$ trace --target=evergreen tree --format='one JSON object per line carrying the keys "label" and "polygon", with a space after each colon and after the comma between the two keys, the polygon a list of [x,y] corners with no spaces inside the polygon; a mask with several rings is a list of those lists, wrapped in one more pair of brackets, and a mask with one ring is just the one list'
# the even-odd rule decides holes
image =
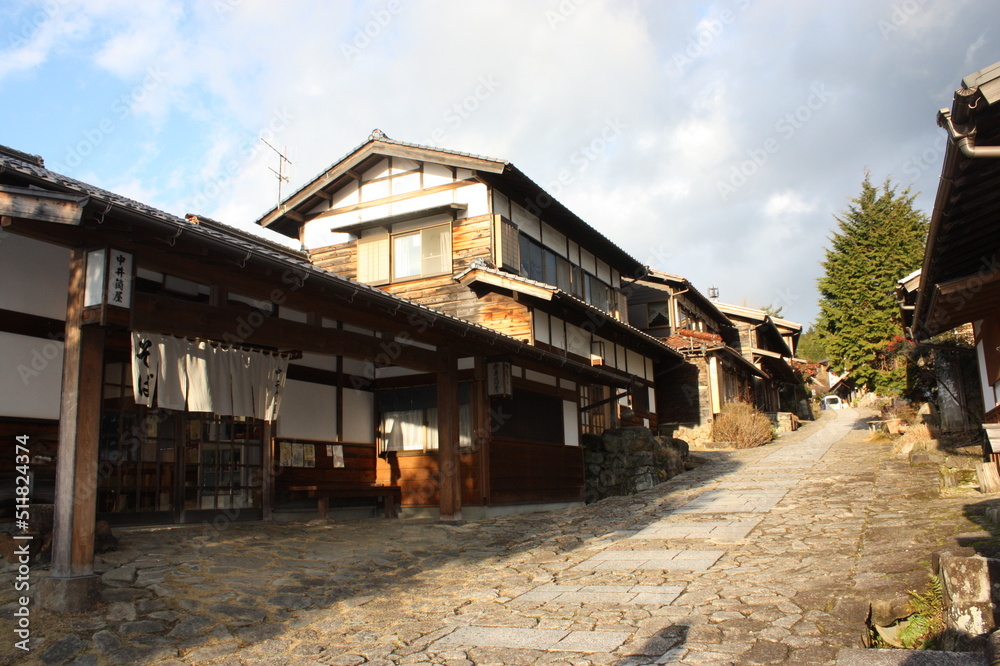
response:
{"label": "evergreen tree", "polygon": [[769,304],[762,307],[761,310],[770,316],[776,318],[782,318],[783,306],[779,306],[777,307],[771,304]]}
{"label": "evergreen tree", "polygon": [[815,327],[810,326],[806,332],[801,335],[796,352],[797,356],[810,362],[815,363],[827,359],[827,354],[824,342],[821,337],[820,332]]}
{"label": "evergreen tree", "polygon": [[840,228],[831,238],[824,263],[825,276],[819,279],[820,315],[817,327],[834,370],[848,373],[856,383],[882,394],[901,393],[906,387],[906,366],[895,353],[903,334],[898,305],[893,295],[897,281],[920,266],[928,227],[927,217],[913,207],[914,195],[907,189],[899,193],[887,180],[881,190],[871,185],[870,176],[866,174],[860,194],[837,220]]}

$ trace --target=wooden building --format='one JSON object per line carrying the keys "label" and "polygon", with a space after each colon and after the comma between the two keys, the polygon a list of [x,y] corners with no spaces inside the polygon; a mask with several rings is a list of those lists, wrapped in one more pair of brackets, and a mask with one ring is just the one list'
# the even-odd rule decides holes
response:
{"label": "wooden building", "polygon": [[[485,304],[508,303],[477,318],[447,305],[396,280],[375,287],[379,263],[362,263],[365,280],[355,280],[359,259],[343,259],[351,268],[327,270],[335,250],[318,251],[308,228],[309,253],[196,216],[180,218],[48,170],[39,157],[0,147],[0,356],[0,427],[3,431],[0,476],[12,481],[17,437],[29,437],[32,502],[55,502],[52,576],[39,583],[43,605],[77,611],[92,605],[100,583],[93,573],[94,521],[219,524],[272,517],[275,511],[328,494],[330,503],[395,499],[383,489],[401,486],[403,507],[422,507],[445,520],[458,520],[469,506],[481,512],[583,502],[584,483],[580,432],[594,423],[604,395],[616,402],[631,397],[637,413],[650,421],[655,417],[645,404],[653,381],[653,364],[675,353],[618,320],[612,294],[631,261],[592,231],[579,233],[580,243],[602,249],[603,261],[568,238],[563,249],[585,265],[570,271],[589,285],[580,300],[511,273],[509,279],[488,268],[470,273],[472,256],[494,251],[493,232],[512,240],[510,219],[474,208],[503,200],[463,166],[421,165],[375,154],[373,141],[360,161],[352,159],[332,184],[370,176],[396,201],[410,200],[398,189],[409,173],[435,193],[469,194],[465,200],[431,204],[435,221],[444,219],[446,233],[420,228],[420,268],[475,294]],[[382,208],[382,221],[395,248],[414,249],[402,230],[422,217]],[[371,261],[386,249],[366,225],[354,245]],[[548,243],[560,232],[538,219],[522,218]],[[272,220],[287,232],[298,213],[289,209]],[[358,207],[364,216],[376,214],[366,195]],[[337,191],[306,196],[334,203]],[[542,244],[522,242],[528,260]],[[508,167],[491,162],[501,183]],[[10,512],[15,498],[8,492],[1,505]],[[458,215],[471,208],[476,220]]]}
{"label": "wooden building", "polygon": [[766,380],[769,376],[741,353],[739,330],[712,300],[703,295],[685,278],[652,269],[645,277],[631,285],[628,295],[630,321],[643,331],[664,341],[684,356],[688,363],[668,370],[669,374],[661,383],[657,395],[657,410],[665,426],[682,425],[692,427],[709,424],[727,403],[739,400],[756,403],[757,380]]}
{"label": "wooden building", "polygon": [[804,418],[810,416],[801,409],[800,402],[806,397],[801,379],[791,367],[802,328],[801,324],[773,316],[762,310],[717,302],[716,307],[732,321],[738,332],[738,347],[745,359],[751,362],[763,372],[764,376],[754,378],[755,388],[754,393],[756,405],[764,412],[784,411],[797,413]]}
{"label": "wooden building", "polygon": [[[579,436],[624,423],[656,427],[656,371],[682,364],[684,358],[669,346],[629,325],[623,283],[646,270],[642,265],[544,191],[508,161],[393,141],[377,130],[364,142],[258,220],[260,225],[300,240],[314,265],[342,277],[355,280],[521,342],[526,356],[540,351],[566,360],[567,366],[556,369],[515,362],[510,393],[491,402],[497,421],[476,443],[463,438],[463,470],[467,470],[467,502],[494,505],[522,502],[575,500],[579,478],[561,480],[565,494],[553,493],[553,469],[578,468]],[[438,466],[433,415],[425,410],[430,377],[417,371],[401,370],[380,374],[375,388],[380,409],[378,478],[402,486],[404,508],[436,504],[422,492],[424,481]],[[580,364],[597,368],[617,382],[595,381],[577,373]]]}
{"label": "wooden building", "polygon": [[[898,293],[910,337],[920,344],[967,323],[973,324],[983,404],[982,422],[1000,424],[1000,265],[997,258],[1000,253],[1000,156],[1000,62],[964,78],[954,96],[952,108],[938,111],[938,124],[947,132],[949,139],[945,153],[921,271],[902,280]],[[914,280],[920,281],[917,290],[911,288]]]}

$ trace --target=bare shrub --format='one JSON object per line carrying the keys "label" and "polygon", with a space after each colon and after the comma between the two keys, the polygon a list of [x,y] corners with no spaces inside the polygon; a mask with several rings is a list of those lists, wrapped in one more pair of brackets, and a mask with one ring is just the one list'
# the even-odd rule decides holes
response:
{"label": "bare shrub", "polygon": [[735,443],[736,448],[753,448],[770,442],[773,438],[773,426],[770,419],[751,404],[744,402],[732,402],[723,407],[720,414],[714,420],[712,430],[713,440],[717,442],[726,441],[731,441]]}

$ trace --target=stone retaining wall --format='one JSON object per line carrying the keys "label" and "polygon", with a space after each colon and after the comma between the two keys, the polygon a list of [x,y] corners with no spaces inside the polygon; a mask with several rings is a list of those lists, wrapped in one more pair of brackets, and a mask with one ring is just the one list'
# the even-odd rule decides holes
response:
{"label": "stone retaining wall", "polygon": [[686,470],[688,448],[684,442],[665,437],[657,437],[646,427],[625,427],[605,431],[602,436],[588,435],[584,437],[586,476],[586,501],[590,503],[609,496],[633,494],[652,487]]}

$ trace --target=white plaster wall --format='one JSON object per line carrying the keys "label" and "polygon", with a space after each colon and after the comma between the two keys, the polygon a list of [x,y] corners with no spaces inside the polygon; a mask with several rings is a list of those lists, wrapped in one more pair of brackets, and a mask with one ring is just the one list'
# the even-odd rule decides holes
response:
{"label": "white plaster wall", "polygon": [[493,214],[501,215],[509,219],[511,219],[510,203],[508,198],[497,190],[493,190],[492,210]]}
{"label": "white plaster wall", "polygon": [[565,444],[569,446],[580,446],[580,441],[579,414],[577,403],[572,401],[563,401],[564,434]]}
{"label": "white plaster wall", "polygon": [[524,379],[550,386],[557,386],[558,382],[556,377],[529,369],[525,369],[525,374]]}
{"label": "white plaster wall", "polygon": [[512,221],[518,226],[519,230],[534,239],[540,240],[540,219],[521,206],[512,202],[511,205]]}
{"label": "white plaster wall", "polygon": [[543,244],[559,255],[564,257],[568,257],[567,242],[566,236],[559,232],[549,225],[543,222],[542,227]]}
{"label": "white plaster wall", "polygon": [[984,413],[989,412],[997,406],[997,402],[995,388],[989,382],[989,375],[985,360],[985,355],[983,347],[983,342],[979,341],[976,346],[979,375],[984,405]]}
{"label": "white plaster wall", "polygon": [[532,316],[535,342],[539,342],[546,344],[550,344],[549,317],[546,313],[534,310]]}
{"label": "white plaster wall", "polygon": [[62,342],[5,333],[0,333],[0,416],[21,418],[58,419],[60,414],[63,349]]}
{"label": "white plaster wall", "polygon": [[470,218],[490,214],[488,189],[485,184],[477,183],[460,188],[455,191],[455,202],[467,204],[468,208],[464,216]]}
{"label": "white plaster wall", "polygon": [[566,324],[567,350],[572,353],[577,354],[586,358],[590,358],[591,352],[591,334],[581,328],[571,324]]}
{"label": "white plaster wall", "polygon": [[628,373],[642,377],[644,377],[645,373],[645,366],[644,357],[640,354],[631,350],[627,350]]}
{"label": "white plaster wall", "polygon": [[550,334],[551,344],[558,349],[567,349],[565,325],[563,320],[553,317],[550,319]]}
{"label": "white plaster wall", "polygon": [[353,443],[375,444],[374,415],[374,393],[345,389],[343,398],[344,408],[344,419],[343,428],[345,441]]}
{"label": "white plaster wall", "polygon": [[293,364],[306,367],[331,371],[336,371],[337,360],[337,356],[304,352],[301,358],[290,362]]}
{"label": "white plaster wall", "polygon": [[277,425],[277,436],[327,441],[337,441],[337,422],[336,415],[337,393],[336,387],[293,380],[287,380]]}
{"label": "white plaster wall", "polygon": [[0,231],[0,284],[5,285],[0,291],[0,308],[61,320],[65,320],[69,273],[70,251],[61,247],[26,238],[7,232]]}

